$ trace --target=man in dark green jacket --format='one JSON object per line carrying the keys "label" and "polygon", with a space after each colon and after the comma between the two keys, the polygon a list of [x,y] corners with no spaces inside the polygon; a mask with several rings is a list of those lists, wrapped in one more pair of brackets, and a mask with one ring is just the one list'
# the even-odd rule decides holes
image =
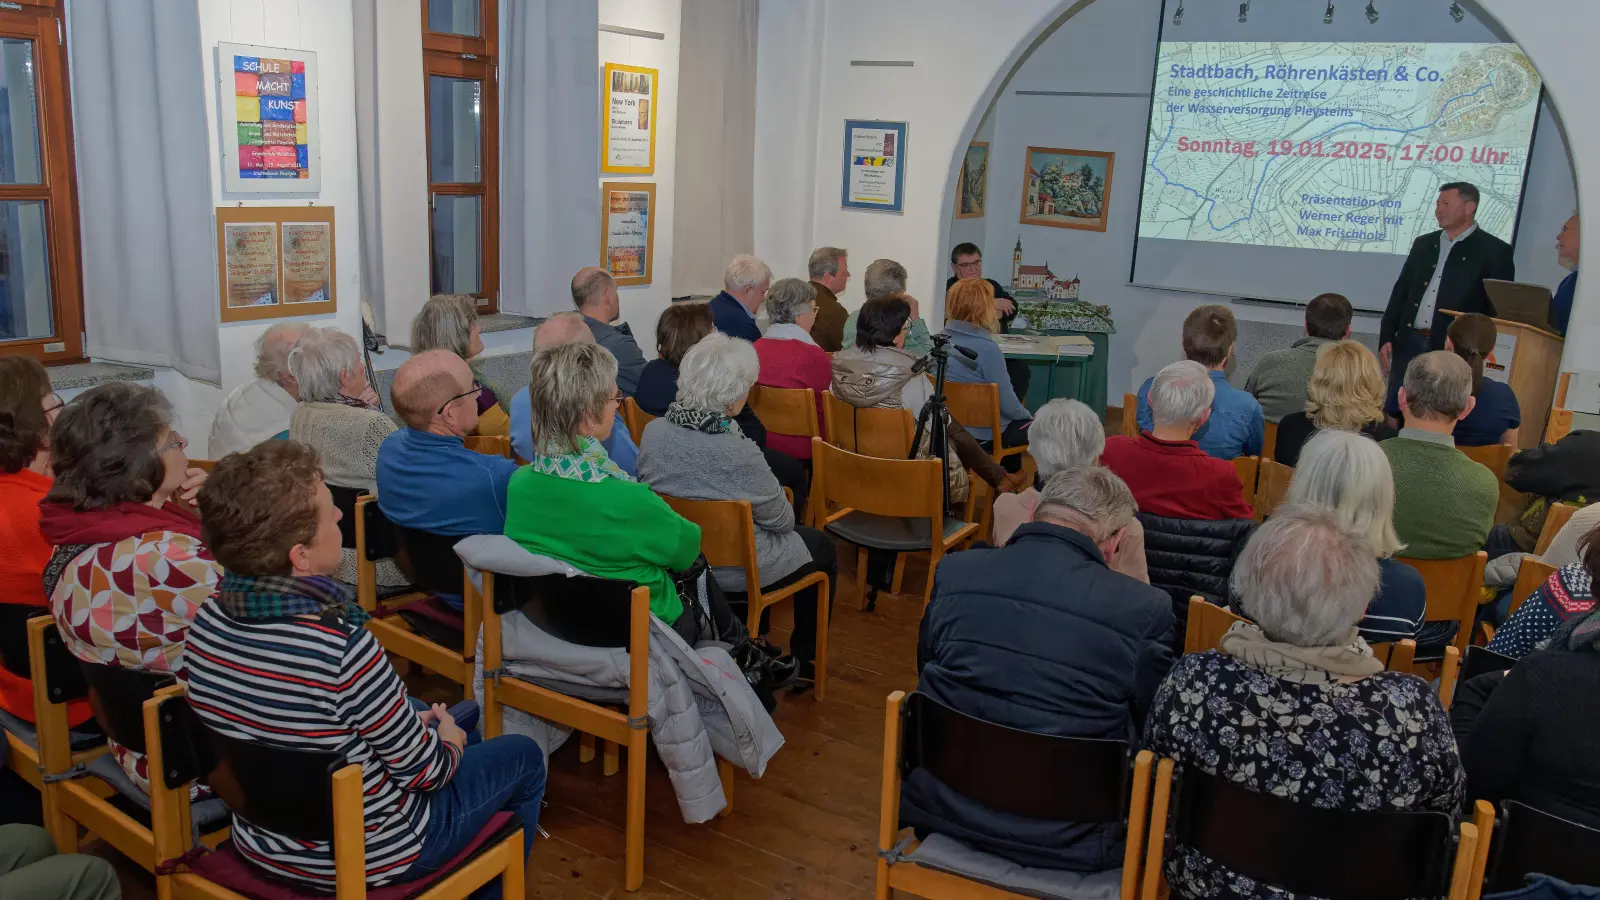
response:
{"label": "man in dark green jacket", "polygon": [[1261,405],[1266,421],[1276,423],[1283,417],[1303,410],[1307,399],[1307,386],[1313,373],[1318,351],[1327,344],[1347,338],[1351,331],[1352,305],[1343,295],[1326,293],[1313,299],[1306,307],[1305,322],[1306,337],[1298,340],[1288,348],[1267,353],[1260,358],[1246,381],[1245,390],[1254,396]]}

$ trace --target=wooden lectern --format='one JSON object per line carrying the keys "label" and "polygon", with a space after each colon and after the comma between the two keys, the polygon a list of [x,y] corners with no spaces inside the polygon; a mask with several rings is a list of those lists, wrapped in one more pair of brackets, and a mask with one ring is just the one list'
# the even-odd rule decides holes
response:
{"label": "wooden lectern", "polygon": [[[1508,383],[1517,399],[1521,413],[1521,425],[1518,431],[1518,448],[1525,449],[1538,446],[1544,433],[1547,416],[1550,412],[1563,350],[1564,339],[1550,330],[1498,318],[1493,318],[1502,343],[1509,336],[1515,338],[1515,349],[1511,360],[1493,359],[1495,363],[1509,367]],[[1446,316],[1460,316],[1459,312],[1444,309]]]}

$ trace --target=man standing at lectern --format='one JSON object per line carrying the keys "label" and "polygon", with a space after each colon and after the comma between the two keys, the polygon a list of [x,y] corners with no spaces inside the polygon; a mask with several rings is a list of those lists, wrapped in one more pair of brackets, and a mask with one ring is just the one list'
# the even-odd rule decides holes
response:
{"label": "man standing at lectern", "polygon": [[1450,318],[1440,310],[1492,314],[1483,281],[1487,279],[1514,280],[1514,262],[1510,245],[1476,226],[1475,219],[1480,191],[1467,182],[1452,182],[1441,186],[1434,213],[1441,230],[1417,237],[1392,291],[1380,328],[1380,360],[1390,372],[1385,411],[1398,420],[1400,414],[1397,393],[1410,360],[1425,352],[1443,349]]}

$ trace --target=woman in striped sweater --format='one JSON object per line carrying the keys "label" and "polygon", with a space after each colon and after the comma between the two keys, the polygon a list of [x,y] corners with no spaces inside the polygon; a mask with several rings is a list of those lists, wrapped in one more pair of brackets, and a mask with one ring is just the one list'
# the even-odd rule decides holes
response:
{"label": "woman in striped sweater", "polygon": [[[302,443],[268,442],[220,461],[200,497],[207,544],[227,571],[215,595],[205,602],[190,628],[185,653],[189,701],[206,725],[231,737],[295,749],[338,752],[363,769],[367,883],[376,886],[414,880],[439,870],[500,810],[518,811],[524,821],[525,851],[530,850],[545,782],[544,759],[536,743],[524,736],[505,736],[471,746],[442,704],[417,713],[377,641],[362,626],[367,615],[352,603],[348,588],[328,576],[340,561],[339,513],[324,483],[317,453]],[[305,843],[234,818],[233,840],[240,853],[268,873],[295,883],[331,890],[336,880],[330,843]]]}

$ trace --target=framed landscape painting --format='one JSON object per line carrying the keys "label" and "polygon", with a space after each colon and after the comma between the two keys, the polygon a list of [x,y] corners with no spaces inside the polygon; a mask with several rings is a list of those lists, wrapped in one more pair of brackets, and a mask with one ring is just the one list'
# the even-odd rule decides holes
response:
{"label": "framed landscape painting", "polygon": [[1020,223],[1103,232],[1106,228],[1113,169],[1114,154],[1110,152],[1051,148],[1027,147]]}
{"label": "framed landscape painting", "polygon": [[985,208],[989,143],[975,141],[970,144],[964,157],[958,181],[958,199],[957,218],[975,218],[984,216]]}

